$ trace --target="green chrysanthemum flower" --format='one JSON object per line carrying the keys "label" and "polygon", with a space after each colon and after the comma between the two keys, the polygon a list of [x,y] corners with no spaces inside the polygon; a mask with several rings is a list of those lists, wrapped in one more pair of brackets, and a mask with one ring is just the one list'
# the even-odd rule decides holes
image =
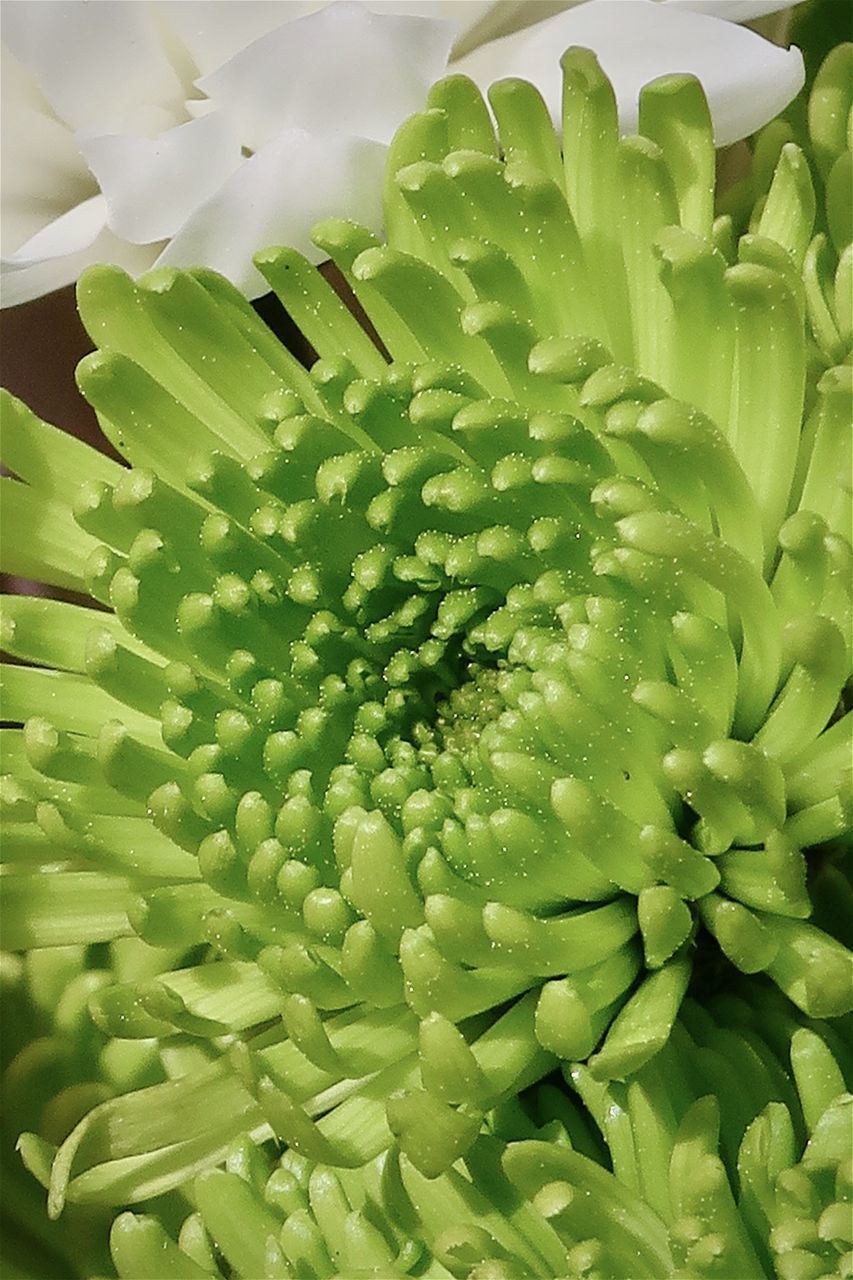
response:
{"label": "green chrysanthemum flower", "polygon": [[714,999],[710,1011],[687,999],[666,1047],[627,1084],[602,1084],[578,1064],[566,1076],[589,1109],[585,1113],[551,1083],[529,1093],[524,1106],[504,1105],[453,1172],[429,1181],[395,1151],[355,1171],[330,1168],[288,1151],[278,1160],[265,1159],[245,1140],[234,1144],[223,1169],[204,1173],[194,1182],[192,1211],[172,1239],[155,1218],[127,1213],[117,1219],[111,1235],[120,1275],[161,1275],[165,1256],[178,1276],[215,1275],[217,1248],[235,1277],[311,1274],[318,1277],[454,1276],[462,1280],[516,1280],[520,1277],[571,1277],[575,1280],[702,1280],[715,1277],[794,1280],[847,1275],[852,1199],[848,1136],[851,1099],[838,1063],[850,1054],[826,1025],[806,1025],[766,986],[757,987],[753,1004],[733,993]]}
{"label": "green chrysanthemum flower", "polygon": [[3,1002],[2,1041],[2,1086],[4,1121],[2,1128],[2,1205],[0,1209],[0,1275],[17,1280],[33,1277],[63,1280],[67,1276],[107,1272],[109,1262],[108,1235],[112,1211],[105,1205],[70,1205],[59,1222],[47,1222],[43,1192],[13,1150],[21,1130],[33,1130],[58,1145],[88,1111],[115,1094],[162,1080],[163,1067],[157,1041],[107,1039],[90,1017],[89,1002],[94,993],[115,980],[141,979],[159,971],[165,958],[136,938],[124,938],[111,945],[108,956],[101,947],[61,946],[30,950],[23,955],[0,953],[0,990]]}
{"label": "green chrysanthemum flower", "polygon": [[[80,365],[79,382],[130,470],[92,452],[7,399],[3,413],[8,568],[89,594],[112,612],[22,597],[5,600],[4,647],[25,663],[4,670],[4,752],[5,945],[14,950],[141,939],[149,954],[91,989],[90,1011],[106,1042],[143,1041],[153,1074],[115,1079],[62,1143],[29,1133],[20,1146],[56,1217],[66,1200],[123,1205],[188,1186],[197,1210],[175,1246],[153,1220],[118,1220],[113,1250],[121,1275],[150,1275],[159,1256],[175,1275],[218,1274],[207,1231],[238,1276],[366,1274],[548,1275],[569,1247],[571,1274],[620,1276],[606,1227],[610,1174],[579,1171],[599,1251],[574,1226],[542,1250],[461,1235],[459,1247],[436,1243],[438,1220],[513,1219],[497,1172],[503,1112],[561,1064],[578,1064],[593,1114],[611,1082],[679,1060],[678,1013],[697,961],[765,974],[808,1018],[838,1017],[853,1006],[850,952],[813,921],[804,850],[839,842],[850,828],[850,719],[838,707],[850,670],[850,238],[842,223],[849,50],[831,57],[812,95],[811,133],[818,173],[786,142],[748,232],[735,242],[730,218],[713,219],[714,153],[706,105],[696,82],[672,76],[644,90],[640,137],[618,140],[613,93],[590,53],[565,55],[564,154],[533,87],[507,80],[491,92],[500,137],[470,81],[445,80],[393,143],[386,198],[387,245],[348,222],[323,223],[315,237],[347,278],[381,341],[376,344],[315,270],[291,250],[269,249],[256,261],[319,357],[306,373],[227,283],[209,272],[158,272],[136,283],[108,267],[88,273],[78,292],[81,315],[101,350]],[[674,1223],[690,1217],[681,1258],[656,1198],[644,1183],[637,1213],[655,1242],[642,1274],[736,1275],[698,1207],[671,1206]],[[569,1144],[552,1135],[546,1186],[573,1182]],[[682,1142],[717,1162],[704,1110]],[[651,1163],[662,1170],[672,1133],[650,1116]],[[275,1173],[253,1147],[274,1137],[291,1149]],[[786,1212],[777,1181],[759,1205],[772,1229]],[[379,1191],[402,1167],[404,1191],[382,1218]],[[324,1211],[311,1200],[311,1166],[347,1171],[322,1175]],[[770,1228],[757,1267],[785,1252]],[[524,1196],[528,1166],[507,1155]]]}

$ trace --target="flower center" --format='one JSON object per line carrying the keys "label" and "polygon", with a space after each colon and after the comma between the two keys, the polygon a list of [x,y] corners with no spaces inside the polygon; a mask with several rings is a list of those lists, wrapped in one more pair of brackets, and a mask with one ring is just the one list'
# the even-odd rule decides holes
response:
{"label": "flower center", "polygon": [[437,702],[435,723],[430,744],[435,749],[448,751],[464,759],[477,749],[483,730],[497,719],[506,706],[500,688],[500,668],[471,661],[465,665],[462,684]]}

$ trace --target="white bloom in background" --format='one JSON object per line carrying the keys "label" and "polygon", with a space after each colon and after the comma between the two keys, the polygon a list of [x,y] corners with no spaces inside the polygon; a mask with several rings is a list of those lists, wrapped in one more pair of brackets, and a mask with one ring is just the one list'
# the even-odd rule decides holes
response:
{"label": "white bloom in background", "polygon": [[[3,7],[4,54],[14,73],[3,76],[3,304],[12,305],[72,282],[91,261],[111,261],[137,272],[158,263],[210,265],[225,273],[252,298],[267,289],[250,258],[259,245],[283,241],[310,252],[307,233],[314,221],[342,209],[373,225],[379,222],[384,151],[401,119],[421,107],[430,84],[443,74],[454,35],[449,24],[413,15],[374,14],[358,3],[337,4],[305,14],[312,6],[270,0],[39,1],[7,0]],[[59,218],[56,201],[68,194]]]}
{"label": "white bloom in background", "polygon": [[623,130],[635,128],[638,89],[655,76],[680,70],[698,75],[708,94],[720,146],[751,133],[780,111],[803,85],[800,52],[780,49],[734,22],[786,7],[795,0],[492,0],[372,0],[368,3],[280,0],[7,0],[3,3],[2,304],[9,307],[69,284],[93,261],[116,262],[135,274],[158,264],[212,266],[254,298],[267,289],[250,261],[259,244],[289,243],[317,259],[307,235],[315,220],[340,211],[375,227],[381,223],[381,179],[387,146],[400,121],[423,105],[429,86],[449,69],[468,73],[484,88],[495,79],[517,74],[536,82],[555,118],[559,115],[559,53],[572,44],[593,48],[617,90]]}

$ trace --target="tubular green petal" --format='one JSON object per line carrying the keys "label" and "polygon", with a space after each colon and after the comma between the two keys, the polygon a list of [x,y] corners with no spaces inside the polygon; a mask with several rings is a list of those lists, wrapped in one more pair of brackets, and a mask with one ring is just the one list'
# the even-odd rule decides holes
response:
{"label": "tubular green petal", "polygon": [[387,1104],[389,1124],[399,1143],[402,1151],[426,1177],[433,1178],[448,1169],[467,1149],[475,1139],[480,1127],[481,1116],[476,1113],[467,1116],[462,1109],[454,1110],[421,1091],[393,1094]]}
{"label": "tubular green petal", "polygon": [[811,904],[806,890],[805,863],[799,849],[778,833],[771,833],[767,836],[764,850],[731,850],[718,860],[722,887],[729,896],[744,904],[786,916],[806,917],[811,912]]}
{"label": "tubular green petal", "polygon": [[663,153],[655,143],[643,137],[622,139],[617,152],[619,182],[632,195],[625,209],[621,234],[622,254],[630,299],[636,367],[646,376],[664,385],[670,383],[672,367],[671,345],[673,324],[671,299],[660,280],[653,246],[660,231],[678,221],[677,195]]}
{"label": "tubular green petal", "polygon": [[[496,385],[500,393],[507,386],[498,364],[494,361],[482,340],[475,335],[462,337],[455,331],[464,301],[449,281],[437,271],[415,258],[404,255],[386,246],[364,251],[353,264],[353,274],[358,284],[366,283],[377,292],[419,344],[419,358],[423,358],[428,347],[439,359],[460,364],[472,376],[488,386]],[[421,311],[418,300],[422,297],[429,298],[425,315]],[[422,332],[426,314],[428,328]]]}
{"label": "tubular green petal", "polygon": [[616,103],[612,88],[604,76],[594,55],[589,50],[571,49],[563,57],[563,133],[573,144],[564,148],[564,174],[568,201],[584,247],[584,251],[598,282],[610,340],[609,345],[617,360],[626,358],[631,348],[631,329],[622,261],[614,222],[618,206],[616,169],[617,139]]}
{"label": "tubular green petal", "polygon": [[810,746],[794,757],[786,767],[786,788],[789,805],[794,811],[809,803],[817,803],[839,792],[843,775],[849,760],[848,748],[853,719],[853,713],[849,712],[833,724]]}
{"label": "tubular green petal", "polygon": [[853,59],[853,45],[847,43],[839,45],[829,53],[816,76],[808,106],[808,120],[810,136],[814,146],[815,157],[823,177],[827,174],[832,162],[847,146],[847,132],[851,102],[849,83],[851,63]]}
{"label": "tubular green petal", "polygon": [[819,1037],[804,1027],[795,1033],[791,1043],[791,1061],[807,1125],[810,1131],[816,1127],[821,1117],[835,1099],[845,1092],[844,1077],[826,1045]]}
{"label": "tubular green petal", "polygon": [[401,124],[390,144],[383,191],[383,213],[389,235],[403,251],[429,255],[429,251],[415,219],[402,199],[396,183],[397,176],[404,167],[423,161],[439,164],[450,149],[448,119],[446,111],[439,107],[432,107],[411,117]]}
{"label": "tubular green petal", "polygon": [[799,619],[786,627],[786,646],[794,662],[793,670],[754,741],[762,751],[784,763],[816,737],[828,723],[836,707],[838,691],[844,684],[848,668],[844,639],[837,627],[826,619],[814,620]]}
{"label": "tubular green petal", "polygon": [[56,498],[64,498],[70,487],[95,478],[114,483],[121,474],[120,466],[100,453],[93,450],[72,436],[41,420],[22,402],[3,389],[0,393],[0,428],[3,456],[7,467],[20,479]]}
{"label": "tubular green petal", "polygon": [[590,1058],[590,1069],[596,1077],[602,1079],[623,1078],[647,1062],[666,1041],[685,991],[690,974],[690,966],[685,958],[677,957],[647,978],[616,1017],[599,1051]]}
{"label": "tubular green petal", "polygon": [[[762,510],[766,557],[771,553],[780,526],[787,512],[787,499],[794,472],[798,445],[804,386],[801,326],[794,298],[779,277],[766,268],[744,263],[728,270],[726,280],[736,313],[736,340],[737,382],[734,388],[730,432],[733,448],[748,478]],[[768,466],[768,448],[772,459]]]}
{"label": "tubular green petal", "polygon": [[[93,340],[102,347],[129,358],[136,356],[143,369],[176,400],[199,415],[219,437],[239,444],[246,450],[263,447],[264,435],[255,425],[256,405],[277,386],[273,372],[256,354],[202,286],[188,276],[165,270],[149,274],[136,285],[117,268],[99,267],[88,270],[81,279],[77,292],[79,312]],[[175,305],[195,317],[195,326],[178,329],[171,320]],[[179,292],[165,307],[161,301],[172,289]],[[207,379],[208,368],[216,371],[216,384]]]}
{"label": "tubular green petal", "polygon": [[[119,1203],[127,1199],[139,1200],[179,1184],[210,1159],[210,1153],[223,1154],[232,1137],[245,1129],[261,1129],[257,1107],[238,1081],[213,1068],[193,1080],[189,1078],[154,1087],[163,1101],[163,1115],[152,1125],[145,1091],[105,1102],[87,1116],[68,1138],[52,1165],[48,1212],[58,1216],[67,1196],[73,1199]],[[116,1112],[126,1120],[121,1138],[111,1128]],[[198,1111],[193,1104],[193,1094],[207,1099]],[[171,1098],[179,1111],[169,1105]]]}
{"label": "tubular green petal", "polygon": [[106,941],[133,933],[126,912],[133,898],[133,885],[116,877],[76,871],[56,871],[51,874],[35,875],[14,871],[0,877],[0,895],[3,901],[4,923],[4,944],[12,950],[48,946],[64,946],[80,942]]}
{"label": "tubular green petal", "polygon": [[270,1236],[277,1236],[277,1218],[257,1202],[240,1177],[220,1170],[211,1170],[199,1176],[192,1185],[199,1208],[220,1250],[233,1266],[246,1274],[264,1275],[266,1242]]}
{"label": "tubular green petal", "polygon": [[515,152],[523,154],[548,178],[560,186],[562,177],[562,161],[555,133],[544,101],[534,86],[523,80],[507,79],[496,82],[489,90],[489,101],[495,113],[500,139],[505,153],[510,156]]}
{"label": "tubular green petal", "polygon": [[[808,318],[817,343],[830,363],[834,364],[842,361],[849,332],[842,337],[835,313],[835,291],[832,276],[832,257],[825,234],[819,233],[811,242],[806,251],[803,269],[803,280]],[[839,320],[851,309],[847,306],[839,308]]]}
{"label": "tubular green petal", "polygon": [[199,1267],[169,1239],[159,1221],[154,1217],[124,1213],[115,1220],[110,1237],[110,1245],[116,1267],[121,1277],[138,1277],[142,1280],[161,1280],[165,1273],[179,1280],[191,1280],[211,1274]]}
{"label": "tubular green petal", "polygon": [[358,371],[366,376],[381,374],[385,363],[373,344],[332,290],[304,258],[292,251],[282,249],[258,255],[257,264],[320,355],[331,355],[345,350]]}
{"label": "tubular green petal", "polygon": [[758,1280],[763,1270],[746,1231],[741,1223],[722,1163],[711,1150],[703,1150],[707,1140],[701,1129],[706,1104],[714,1100],[708,1097],[700,1101],[684,1120],[673,1151],[670,1178],[676,1212],[681,1217],[699,1216],[703,1227],[713,1227],[715,1234],[713,1241],[709,1233],[695,1241],[688,1255],[688,1262],[701,1271],[712,1265],[721,1254],[726,1258],[726,1266],[734,1269],[733,1273]]}
{"label": "tubular green petal", "polygon": [[[0,494],[7,531],[4,541],[3,565],[6,573],[44,581],[50,585],[76,590],[84,589],[84,572],[88,557],[97,544],[75,524],[68,509],[39,490],[5,477],[0,482]],[[31,530],[24,536],[24,528]]]}
{"label": "tubular green petal", "polygon": [[113,616],[102,612],[46,598],[4,594],[0,599],[3,648],[13,656],[44,666],[81,673],[88,669],[87,652],[93,630],[106,635],[105,645],[114,638],[135,651],[140,647],[132,637],[127,635]]}
{"label": "tubular green petal", "polygon": [[831,238],[839,255],[849,247],[853,238],[853,225],[847,195],[853,175],[853,153],[849,150],[840,155],[833,165],[827,178],[826,193],[827,221]]}
{"label": "tubular green petal", "polygon": [[795,1158],[795,1137],[789,1111],[780,1103],[769,1103],[763,1112],[755,1119],[747,1130],[738,1153],[738,1171],[743,1189],[741,1203],[741,1212],[747,1214],[755,1235],[764,1235],[774,1210],[774,1182],[779,1173],[793,1165]]}
{"label": "tubular green petal", "polygon": [[799,507],[823,516],[830,528],[849,539],[851,524],[851,507],[850,488],[847,482],[851,449],[847,428],[849,424],[853,376],[849,367],[841,366],[826,371],[818,386],[819,396],[810,433],[811,450]]}
{"label": "tubular green petal", "polygon": [[[653,244],[663,284],[671,296],[681,321],[673,327],[668,389],[673,394],[707,413],[720,429],[727,431],[736,316],[724,284],[726,261],[707,239],[701,239],[678,227],[666,227],[660,233]],[[700,358],[694,341],[696,332],[707,333],[708,346]]]}
{"label": "tubular green petal", "polygon": [[451,75],[440,80],[430,89],[427,100],[428,110],[442,110],[447,118],[449,150],[470,150],[493,156],[497,154],[496,140],[486,104],[478,88],[472,80],[462,75]]}
{"label": "tubular green petal", "polygon": [[232,453],[236,450],[221,436],[215,433],[196,415],[185,409],[140,366],[121,354],[109,352],[95,352],[80,363],[77,370],[78,385],[98,413],[104,432],[115,446],[135,465],[149,467],[172,483],[181,485],[184,480],[179,448],[187,458],[204,448]]}
{"label": "tubular green petal", "polygon": [[4,665],[2,669],[2,693],[5,715],[9,720],[20,722],[32,714],[44,715],[59,729],[90,736],[98,732],[106,720],[121,714],[140,739],[148,743],[156,743],[159,737],[156,722],[140,713],[127,710],[126,706],[99,689],[87,678],[74,673],[42,668]]}
{"label": "tubular green petal", "polygon": [[[562,1202],[582,1240],[592,1234],[608,1241],[613,1251],[612,1264],[641,1265],[649,1276],[668,1266],[668,1251],[663,1224],[646,1205],[631,1199],[611,1175],[575,1152],[535,1142],[522,1142],[509,1148],[503,1162],[506,1174],[551,1218],[554,1208]],[[588,1192],[580,1198],[568,1195],[575,1183]],[[612,1225],[614,1219],[620,1221],[620,1229],[614,1233]]]}
{"label": "tubular green petal", "polygon": [[652,82],[641,90],[639,108],[639,131],[660,147],[672,176],[678,197],[681,227],[701,237],[710,235],[713,212],[714,170],[715,163],[711,121],[707,101],[698,81],[691,76],[669,75]]}
{"label": "tubular green petal", "polygon": [[783,149],[764,205],[758,227],[759,234],[770,238],[788,251],[797,267],[801,267],[812,234],[816,201],[808,166],[800,150],[792,144],[787,144]]}
{"label": "tubular green petal", "polygon": [[803,922],[772,917],[767,922],[777,946],[775,957],[768,966],[768,972],[796,1004],[814,1018],[840,1016],[853,1008],[853,982],[851,978],[851,957],[845,947],[823,931]]}
{"label": "tubular green petal", "polygon": [[674,548],[686,569],[730,597],[740,614],[744,631],[735,714],[735,726],[741,732],[750,733],[761,722],[777,682],[780,663],[780,645],[771,595],[766,585],[756,572],[727,544],[703,535],[680,517],[649,512],[627,517],[616,525],[624,540],[632,547],[656,555],[665,555],[670,548]]}
{"label": "tubular green petal", "polygon": [[262,426],[277,420],[277,408],[282,392],[281,383],[300,399],[310,411],[319,411],[322,405],[305,370],[296,358],[285,348],[262,322],[240,291],[222,276],[205,268],[197,268],[188,272],[193,280],[197,281],[212,298],[253,350],[273,371],[280,382],[261,414]]}
{"label": "tubular green petal", "polygon": [[535,1029],[537,1038],[544,1048],[568,1060],[586,1058],[595,1047],[614,1010],[626,993],[639,968],[639,957],[636,949],[624,947],[592,969],[548,982],[543,986],[537,1003]]}

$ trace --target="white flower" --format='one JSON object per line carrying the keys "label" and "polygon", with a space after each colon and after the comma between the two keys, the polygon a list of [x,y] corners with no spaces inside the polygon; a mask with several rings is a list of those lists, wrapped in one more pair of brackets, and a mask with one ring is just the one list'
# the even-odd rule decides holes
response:
{"label": "white flower", "polygon": [[719,145],[753,132],[783,108],[803,84],[802,58],[708,12],[739,20],[789,5],[795,0],[556,0],[370,0],[370,4],[293,0],[4,0],[3,94],[2,305],[15,305],[71,283],[91,261],[115,262],[135,274],[157,264],[213,266],[253,298],[266,289],[250,258],[259,245],[284,241],[317,258],[308,236],[314,221],[338,211],[374,226],[381,224],[381,179],[387,146],[400,120],[423,105],[429,86],[449,68],[470,74],[482,87],[506,75],[522,75],[537,84],[556,119],[559,113],[559,54],[572,43],[593,48],[617,89],[623,129],[634,128],[639,87],[672,70],[694,72],[707,89]]}
{"label": "white flower", "polygon": [[[159,2],[12,0],[4,5],[3,31],[10,74],[3,76],[4,110],[4,244],[26,241],[3,261],[3,305],[12,305],[73,281],[90,261],[114,261],[135,272],[158,263],[214,265],[253,297],[267,288],[251,264],[252,251],[276,240],[310,251],[307,231],[319,217],[344,210],[369,223],[378,223],[385,149],[401,119],[422,105],[430,84],[444,72],[453,35],[450,24],[414,15],[376,14],[352,2],[321,8],[272,0],[163,0]],[[68,191],[64,214],[53,218],[52,200]]]}

